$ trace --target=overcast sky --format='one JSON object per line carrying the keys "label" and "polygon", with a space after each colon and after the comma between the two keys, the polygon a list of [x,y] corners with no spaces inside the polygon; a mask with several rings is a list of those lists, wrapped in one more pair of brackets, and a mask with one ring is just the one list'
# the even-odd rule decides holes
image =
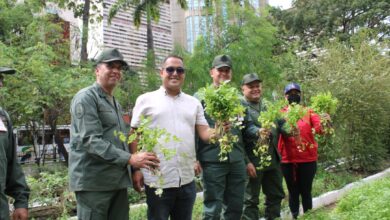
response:
{"label": "overcast sky", "polygon": [[291,4],[292,0],[269,0],[268,3],[269,1],[269,5],[276,7],[281,7],[282,9],[286,9],[291,7]]}

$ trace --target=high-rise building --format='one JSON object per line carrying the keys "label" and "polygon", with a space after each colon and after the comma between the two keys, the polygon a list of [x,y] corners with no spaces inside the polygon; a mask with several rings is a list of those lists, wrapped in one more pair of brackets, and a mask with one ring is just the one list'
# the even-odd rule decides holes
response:
{"label": "high-rise building", "polygon": [[[170,3],[171,7],[172,23],[173,24],[172,29],[173,41],[187,49],[188,51],[192,51],[197,39],[201,35],[205,35],[207,26],[205,22],[208,22],[207,13],[205,13],[205,0],[187,0],[188,9],[186,10],[181,9],[176,0],[171,0]],[[254,8],[261,8],[265,7],[269,0],[248,0]]]}
{"label": "high-rise building", "polygon": [[[120,10],[109,25],[108,20],[108,15],[111,7],[116,0],[103,0],[102,4],[97,5],[103,19],[99,22],[89,23],[89,36],[87,48],[89,58],[92,59],[96,57],[103,48],[118,48],[123,55],[131,67],[141,67],[145,66],[147,50],[147,38],[146,19],[144,15],[141,21],[140,27],[137,29],[133,23],[133,17],[134,7],[126,11]],[[156,58],[161,59],[171,52],[173,47],[172,32],[171,13],[169,1],[165,1],[160,7],[160,17],[159,22],[152,22],[152,26],[154,41],[154,47]],[[81,19],[75,19],[72,13],[64,10],[56,9],[59,15],[66,20],[71,21],[71,45],[72,59],[77,62],[80,56],[81,38],[81,31],[82,23]]]}

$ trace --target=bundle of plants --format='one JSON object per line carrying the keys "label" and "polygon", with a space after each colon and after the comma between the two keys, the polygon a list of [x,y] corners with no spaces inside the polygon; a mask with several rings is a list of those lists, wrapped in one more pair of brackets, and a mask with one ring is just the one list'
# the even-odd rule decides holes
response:
{"label": "bundle of plants", "polygon": [[217,87],[211,85],[200,89],[198,94],[201,100],[204,101],[206,113],[215,121],[215,135],[210,141],[211,143],[218,144],[220,148],[219,159],[223,161],[227,160],[227,156],[232,150],[234,145],[238,140],[238,136],[233,134],[229,131],[225,131],[224,126],[225,123],[230,123],[232,127],[240,127],[242,123],[242,120],[245,114],[245,108],[241,105],[239,91],[226,82]]}
{"label": "bundle of plants", "polygon": [[287,111],[283,113],[285,120],[286,118],[286,122],[284,125],[284,130],[288,133],[290,133],[293,137],[294,135],[295,141],[297,146],[300,151],[304,151],[306,147],[302,143],[298,126],[297,124],[299,120],[303,118],[307,113],[307,109],[301,105],[295,103],[291,103],[288,107]]}
{"label": "bundle of plants", "polygon": [[315,96],[311,97],[311,103],[310,108],[315,112],[320,115],[321,119],[321,124],[325,135],[329,135],[333,136],[334,134],[334,129],[331,125],[331,121],[327,119],[323,116],[327,114],[330,115],[334,115],[336,111],[338,102],[339,101],[335,98],[334,98],[330,92],[324,92],[326,93],[321,93]]}
{"label": "bundle of plants", "polygon": [[269,153],[269,147],[270,143],[269,132],[271,132],[271,129],[277,126],[275,122],[283,117],[281,110],[286,104],[286,100],[282,100],[272,103],[264,99],[263,101],[266,107],[266,111],[261,112],[258,118],[258,120],[264,132],[261,132],[259,137],[253,150],[254,155],[260,158],[259,166],[255,168],[260,169],[268,167],[271,163],[271,156]]}
{"label": "bundle of plants", "polygon": [[[151,118],[141,115],[141,120],[140,125],[137,129],[136,133],[131,134],[128,138],[122,133],[118,132],[117,131],[115,135],[119,136],[120,140],[129,144],[137,140],[137,150],[143,152],[150,152],[154,153],[158,155],[162,155],[165,160],[170,160],[176,153],[176,149],[168,149],[163,145],[170,142],[180,142],[180,140],[177,136],[173,135],[166,131],[166,129],[155,127],[151,127]],[[151,167],[150,170],[152,174],[158,177],[158,181],[154,184],[150,184],[152,188],[156,188],[155,195],[161,196],[163,191],[162,186],[164,184],[164,180],[160,169],[156,167]]]}

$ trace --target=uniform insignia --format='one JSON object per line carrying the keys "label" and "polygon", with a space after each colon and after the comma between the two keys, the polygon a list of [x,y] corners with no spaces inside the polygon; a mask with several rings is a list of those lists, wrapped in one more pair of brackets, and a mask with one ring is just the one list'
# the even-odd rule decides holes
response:
{"label": "uniform insignia", "polygon": [[7,125],[8,125],[7,121],[5,117],[0,117],[0,132],[7,132]]}
{"label": "uniform insignia", "polygon": [[85,112],[84,108],[82,103],[77,103],[75,107],[75,114],[77,118],[79,118],[83,117],[83,116]]}

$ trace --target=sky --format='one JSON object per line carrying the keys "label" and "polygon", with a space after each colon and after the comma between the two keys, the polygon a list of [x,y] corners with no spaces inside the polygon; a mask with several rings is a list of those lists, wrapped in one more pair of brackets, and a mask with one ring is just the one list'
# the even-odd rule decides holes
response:
{"label": "sky", "polygon": [[269,5],[276,7],[281,7],[282,9],[286,9],[291,7],[291,4],[292,0],[268,0]]}

